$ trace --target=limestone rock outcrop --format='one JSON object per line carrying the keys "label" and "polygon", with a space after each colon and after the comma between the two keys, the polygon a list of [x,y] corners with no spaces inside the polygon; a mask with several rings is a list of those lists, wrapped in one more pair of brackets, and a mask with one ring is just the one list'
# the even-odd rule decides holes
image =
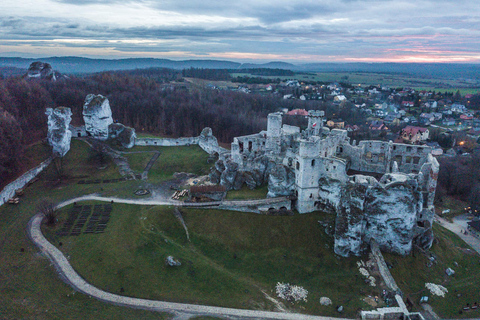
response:
{"label": "limestone rock outcrop", "polygon": [[[335,231],[335,252],[341,256],[360,255],[372,240],[375,240],[383,251],[391,252],[403,255],[408,254],[416,237],[426,237],[426,230],[418,230],[417,225],[425,211],[423,207],[423,198],[415,175],[399,173],[391,173],[383,176],[380,182],[373,180],[365,180],[365,183],[349,183],[342,191],[342,196],[338,208]],[[430,222],[428,217],[424,223],[428,226]]]}
{"label": "limestone rock outcrop", "polygon": [[53,148],[53,153],[58,156],[63,157],[70,149],[70,145],[72,134],[69,129],[69,125],[71,121],[71,117],[72,113],[70,108],[63,107],[59,107],[54,109],[50,108],[46,108],[46,114],[48,117],[48,128],[47,139],[49,143]]}
{"label": "limestone rock outcrop", "polygon": [[[245,184],[250,190],[263,185],[269,181],[270,173],[276,168],[276,164],[267,157],[262,155],[252,159],[250,165],[242,170],[239,169],[239,165],[230,158],[219,159],[211,170],[209,176],[212,183],[224,185],[227,190],[238,190]],[[272,190],[269,196],[274,197],[293,194],[294,178],[294,172],[281,164],[277,171],[277,177],[272,179]]]}
{"label": "limestone rock outcrop", "polygon": [[108,137],[111,139],[116,139],[123,147],[128,148],[132,148],[135,144],[135,142],[136,134],[134,129],[123,125],[124,124],[116,123],[111,123],[108,128],[109,132]]}
{"label": "limestone rock outcrop", "polygon": [[273,197],[288,196],[293,194],[295,189],[295,176],[294,172],[285,166],[281,164],[277,164],[269,173],[268,180],[268,192],[267,197]]}
{"label": "limestone rock outcrop", "polygon": [[112,114],[109,103],[108,99],[101,95],[88,94],[86,98],[83,108],[83,116],[85,124],[85,128],[88,135],[92,136],[100,140],[107,140],[109,136],[109,125],[113,124]]}
{"label": "limestone rock outcrop", "polygon": [[212,154],[216,152],[218,152],[219,148],[218,142],[216,137],[214,136],[211,128],[207,127],[205,127],[198,138],[199,138],[198,142],[200,147],[206,152],[210,154]]}
{"label": "limestone rock outcrop", "polygon": [[53,69],[51,65],[47,63],[44,63],[40,61],[36,61],[36,62],[31,63],[28,70],[27,69],[27,74],[23,77],[32,78],[36,78],[55,81],[56,80],[62,77],[62,75]]}

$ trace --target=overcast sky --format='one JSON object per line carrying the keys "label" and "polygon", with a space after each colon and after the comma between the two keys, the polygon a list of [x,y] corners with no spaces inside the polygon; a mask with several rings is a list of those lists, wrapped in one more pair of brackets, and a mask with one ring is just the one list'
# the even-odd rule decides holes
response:
{"label": "overcast sky", "polygon": [[200,0],[125,1],[115,0],[1,0],[0,5],[0,56],[15,56],[36,57],[73,55],[77,56],[113,58],[134,57],[150,57],[176,59],[216,59],[240,61],[285,61],[301,63],[310,62],[480,62],[480,2],[476,0],[370,0],[366,1],[344,0],[302,0],[244,0],[240,1]]}

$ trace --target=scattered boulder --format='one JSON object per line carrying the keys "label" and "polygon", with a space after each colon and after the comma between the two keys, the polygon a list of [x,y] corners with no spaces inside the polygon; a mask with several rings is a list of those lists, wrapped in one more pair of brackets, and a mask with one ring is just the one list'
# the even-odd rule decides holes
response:
{"label": "scattered boulder", "polygon": [[174,256],[167,256],[165,260],[165,262],[167,266],[176,267],[181,266],[181,262],[173,257]]}
{"label": "scattered boulder", "polygon": [[451,276],[455,274],[455,271],[452,269],[451,268],[447,268],[445,272],[448,276]]}
{"label": "scattered boulder", "polygon": [[124,124],[117,123],[113,123],[108,126],[108,133],[109,131],[108,137],[112,139],[116,139],[123,147],[128,148],[132,148],[135,144],[135,142],[136,134],[134,129],[123,125]]}
{"label": "scattered boulder", "polygon": [[320,303],[323,307],[324,306],[332,305],[332,302],[330,298],[326,297],[321,297],[320,299]]}
{"label": "scattered boulder", "polygon": [[59,107],[54,109],[50,108],[46,108],[46,114],[48,117],[48,128],[47,139],[49,143],[53,148],[53,153],[58,156],[62,157],[69,151],[70,147],[72,133],[69,129],[69,125],[71,121],[71,117],[72,113],[70,108],[63,107]]}
{"label": "scattered boulder", "polygon": [[86,98],[83,108],[83,116],[85,124],[85,128],[88,135],[92,136],[100,140],[107,140],[109,136],[109,126],[113,123],[112,114],[109,103],[108,99],[101,95],[88,94]]}

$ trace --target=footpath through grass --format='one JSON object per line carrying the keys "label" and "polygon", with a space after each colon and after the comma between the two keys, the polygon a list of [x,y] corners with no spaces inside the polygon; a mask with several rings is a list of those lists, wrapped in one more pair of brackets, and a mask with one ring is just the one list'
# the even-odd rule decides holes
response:
{"label": "footpath through grass", "polygon": [[193,173],[199,175],[205,175],[209,173],[209,169],[214,164],[206,162],[210,156],[197,145],[173,147],[136,146],[128,151],[131,152],[142,152],[144,153],[132,153],[123,155],[128,159],[131,168],[137,173],[142,173],[148,163],[154,154],[153,152],[144,152],[146,151],[156,151],[160,152],[160,156],[154,164],[148,174],[148,178],[149,182],[156,183],[172,179],[175,172],[184,172]]}
{"label": "footpath through grass", "polygon": [[[308,302],[286,303],[287,307],[299,312],[326,315],[338,315],[334,306],[320,306],[319,298],[326,295],[337,305],[345,306],[345,316],[354,317],[360,308],[371,309],[362,299],[367,294],[379,295],[378,289],[370,287],[365,283],[356,266],[357,258],[339,258],[333,254],[333,239],[325,234],[324,228],[317,220],[332,221],[332,217],[321,213],[291,216],[271,216],[216,210],[183,209],[183,216],[189,231],[191,242],[187,240],[183,227],[174,216],[172,207],[113,204],[112,216],[104,233],[62,237],[55,236],[54,230],[45,229],[51,241],[58,246],[69,257],[74,268],[89,282],[107,291],[136,297],[240,308],[274,310],[273,304],[264,297],[263,291],[276,298],[275,288],[276,282],[286,282],[304,287],[309,291]],[[166,266],[165,259],[169,254],[182,261],[182,266],[175,268]],[[61,220],[65,219],[69,208],[62,209]]]}

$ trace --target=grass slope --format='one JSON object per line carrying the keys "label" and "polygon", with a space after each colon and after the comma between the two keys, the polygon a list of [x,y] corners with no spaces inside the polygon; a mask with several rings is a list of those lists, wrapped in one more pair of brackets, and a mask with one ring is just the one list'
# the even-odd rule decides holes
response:
{"label": "grass slope", "polygon": [[[160,156],[154,164],[148,174],[148,180],[153,183],[162,182],[173,178],[174,172],[185,172],[194,173],[198,175],[205,175],[209,173],[209,170],[212,165],[207,162],[209,155],[196,145],[189,146],[169,147],[148,147],[136,146],[130,150],[134,152],[143,151],[160,151]],[[153,156],[154,152],[146,152],[142,153],[138,153],[124,154],[128,160],[132,169],[137,173],[142,173],[145,167]]]}
{"label": "grass slope", "polygon": [[[333,239],[327,236],[317,221],[326,219],[331,221],[332,217],[319,213],[292,216],[270,216],[215,210],[184,210],[184,219],[188,227],[191,241],[187,241],[184,229],[173,214],[173,208],[114,204],[114,212],[105,233],[58,238],[49,232],[51,241],[56,244],[62,242],[61,250],[70,257],[72,265],[86,280],[108,291],[137,297],[241,308],[273,310],[273,305],[262,295],[262,290],[275,297],[274,289],[277,282],[287,282],[305,287],[309,292],[308,302],[287,303],[288,307],[300,312],[328,315],[337,315],[334,306],[320,306],[318,301],[321,296],[328,296],[338,305],[345,305],[345,315],[354,317],[359,308],[369,308],[361,299],[365,294],[380,294],[366,285],[356,267],[357,258],[340,259],[333,254]],[[164,262],[167,255],[172,255],[182,261],[182,266],[178,268],[167,267]],[[69,208],[65,208],[63,214],[63,220]]]}
{"label": "grass slope", "polygon": [[[479,290],[480,280],[478,276],[480,269],[480,257],[464,242],[456,235],[435,223],[434,232],[436,240],[430,251],[435,260],[432,266],[428,268],[430,255],[423,254],[417,250],[412,254],[406,257],[384,254],[385,260],[393,265],[391,272],[403,292],[417,304],[422,296],[429,296],[429,302],[441,318],[480,318],[480,311],[474,311],[463,313],[458,313],[468,302],[471,306],[475,302],[480,302]],[[449,292],[443,297],[434,296],[424,287],[427,282],[439,284],[447,288]],[[455,270],[455,275],[447,277],[445,270],[450,267]]]}
{"label": "grass slope", "polygon": [[[287,282],[303,286],[309,291],[308,301],[286,306],[302,312],[338,316],[333,306],[342,305],[346,307],[345,316],[354,316],[359,308],[368,308],[360,299],[370,294],[378,295],[375,289],[367,286],[355,267],[358,258],[342,259],[333,254],[333,239],[326,235],[318,220],[333,222],[333,217],[318,213],[288,217],[265,216],[224,211],[185,210],[184,217],[190,232],[191,242],[187,241],[182,227],[172,214],[172,208],[122,205],[114,204],[112,218],[104,234],[88,235],[59,239],[51,235],[53,244],[64,243],[60,248],[70,255],[70,260],[79,273],[94,284],[118,294],[123,286],[125,295],[247,308],[272,308],[272,304],[265,299],[260,289],[273,296],[276,282]],[[36,203],[46,198],[58,201],[95,192],[105,195],[131,195],[139,181],[91,184],[76,184],[80,180],[121,178],[114,164],[109,162],[106,169],[100,170],[90,158],[91,152],[87,144],[73,139],[71,150],[63,160],[64,178],[59,182],[53,164],[42,174],[39,181],[27,188],[19,205],[4,205],[0,207],[0,318],[11,319],[170,319],[168,315],[109,305],[76,293],[67,285],[62,282],[48,260],[40,255],[27,236],[25,228],[29,219],[34,215]],[[457,236],[435,224],[436,242],[431,250],[436,258],[436,264],[427,268],[428,257],[418,253],[413,256],[402,257],[385,254],[386,260],[394,266],[391,270],[400,287],[416,303],[422,295],[428,294],[424,287],[425,281],[444,285],[449,291],[444,299],[430,296],[433,307],[443,317],[457,317],[478,318],[475,312],[458,314],[463,305],[478,301],[480,261]],[[197,160],[184,158],[189,152],[175,154],[172,149],[171,156],[158,159],[160,167],[172,165],[161,161],[175,161],[186,169]],[[168,253],[182,260],[183,265],[177,269],[167,269],[163,261]],[[318,299],[322,296],[330,297],[335,305],[327,307],[319,306]],[[455,277],[447,277],[444,272],[448,266],[456,271]]]}

